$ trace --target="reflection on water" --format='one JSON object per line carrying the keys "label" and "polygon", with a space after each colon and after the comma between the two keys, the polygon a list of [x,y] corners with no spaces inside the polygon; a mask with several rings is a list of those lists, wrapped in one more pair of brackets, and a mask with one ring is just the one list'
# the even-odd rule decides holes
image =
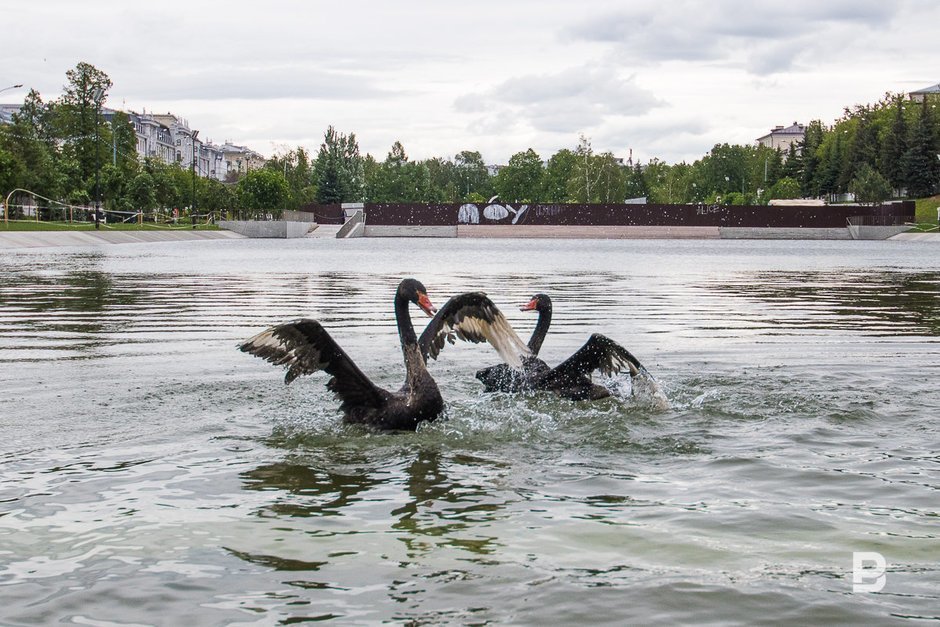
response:
{"label": "reflection on water", "polygon": [[885,333],[916,336],[940,334],[940,272],[891,272],[867,270],[863,272],[758,272],[742,274],[708,284],[707,288],[728,292],[734,296],[768,302],[785,313],[777,322],[782,328],[799,328],[811,324],[815,327],[830,329],[859,329],[867,333]]}
{"label": "reflection on water", "polygon": [[[940,551],[937,544],[940,392],[936,383],[938,270],[929,249],[878,242],[446,242],[407,240],[337,241],[221,242],[0,254],[8,275],[0,285],[0,520],[0,622],[11,625],[64,623],[275,624],[307,621],[534,624],[697,622],[879,623],[937,618]],[[369,376],[389,387],[400,385],[404,373],[391,303],[397,281],[410,274],[423,280],[438,305],[457,292],[484,289],[525,337],[536,321],[516,308],[539,290],[552,294],[556,313],[541,355],[557,364],[599,331],[625,345],[655,374],[674,403],[663,412],[628,397],[581,404],[547,395],[484,395],[473,373],[496,360],[487,346],[452,345],[430,367],[448,403],[445,417],[410,434],[380,434],[343,424],[321,374],[284,386],[281,371],[236,351],[236,343],[272,323],[301,316],[317,318]],[[887,587],[879,594],[852,594],[851,558],[854,551],[879,551],[889,563]]]}
{"label": "reflection on water", "polygon": [[287,493],[266,504],[261,515],[296,516],[300,517],[342,515],[343,510],[357,499],[357,495],[383,483],[384,478],[371,479],[364,475],[342,474],[293,463],[281,462],[267,465],[242,473],[246,489],[268,491],[279,490]]}

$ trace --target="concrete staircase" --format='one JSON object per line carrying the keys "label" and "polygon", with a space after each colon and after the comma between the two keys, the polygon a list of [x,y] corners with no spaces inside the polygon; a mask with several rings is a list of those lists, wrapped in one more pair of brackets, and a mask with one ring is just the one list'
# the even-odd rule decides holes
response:
{"label": "concrete staircase", "polygon": [[344,225],[324,224],[317,224],[312,230],[306,234],[305,238],[336,238],[338,232],[342,227]]}

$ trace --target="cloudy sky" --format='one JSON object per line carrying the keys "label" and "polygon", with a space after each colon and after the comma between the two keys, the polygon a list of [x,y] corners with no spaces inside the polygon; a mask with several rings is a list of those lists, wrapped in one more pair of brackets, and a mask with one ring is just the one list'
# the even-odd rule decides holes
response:
{"label": "cloudy sky", "polygon": [[671,163],[700,158],[717,142],[750,143],[776,125],[820,119],[830,124],[847,105],[877,102],[886,92],[906,92],[940,82],[937,0],[798,0],[755,2],[740,0],[687,1],[521,0],[450,2],[444,0],[356,1],[284,0],[211,2],[187,1],[37,0],[5,3],[0,87],[23,82],[25,89],[4,91],[0,103],[19,102],[31,86],[47,100],[60,96],[66,72],[82,60],[107,73],[114,83],[106,106],[137,111],[171,112],[185,119],[209,141],[242,143],[268,156],[300,145],[316,151],[327,125],[356,134],[361,150],[383,160],[394,140],[401,141],[411,158],[450,157],[462,150],[479,150],[487,163],[505,163],[512,154],[532,147],[545,159],[562,147],[575,148],[580,133],[590,138],[594,149],[645,161],[655,157]]}

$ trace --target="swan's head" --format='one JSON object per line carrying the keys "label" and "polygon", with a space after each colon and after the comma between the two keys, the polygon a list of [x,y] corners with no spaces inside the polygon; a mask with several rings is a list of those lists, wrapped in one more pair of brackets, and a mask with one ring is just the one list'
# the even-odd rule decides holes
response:
{"label": "swan's head", "polygon": [[549,296],[543,293],[539,293],[534,295],[528,303],[520,307],[520,311],[536,311],[540,312],[551,309],[551,300]]}
{"label": "swan's head", "polygon": [[427,294],[427,290],[419,280],[409,278],[402,281],[399,286],[398,291],[399,295],[414,303],[426,313],[431,318],[437,310],[431,302]]}

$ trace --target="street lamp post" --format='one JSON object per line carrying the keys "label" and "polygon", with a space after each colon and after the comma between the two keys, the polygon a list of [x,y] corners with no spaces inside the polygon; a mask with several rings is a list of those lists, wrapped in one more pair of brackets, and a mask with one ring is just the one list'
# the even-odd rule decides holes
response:
{"label": "street lamp post", "polygon": [[100,165],[99,142],[99,122],[101,106],[101,99],[103,95],[103,89],[99,87],[93,93],[96,107],[95,124],[95,141],[94,145],[95,153],[95,226],[96,230],[100,229]]}
{"label": "street lamp post", "polygon": [[191,135],[192,143],[192,161],[191,165],[192,169],[192,191],[191,214],[192,228],[196,229],[196,217],[195,213],[196,209],[196,142],[199,132],[198,130],[194,130]]}
{"label": "street lamp post", "polygon": [[10,86],[0,89],[0,92],[6,91],[8,90],[22,88],[24,84],[17,84]]}

